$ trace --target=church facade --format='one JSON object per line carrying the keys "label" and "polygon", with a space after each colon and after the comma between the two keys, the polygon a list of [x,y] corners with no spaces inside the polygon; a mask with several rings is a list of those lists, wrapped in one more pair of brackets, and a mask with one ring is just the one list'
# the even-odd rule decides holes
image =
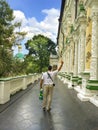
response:
{"label": "church facade", "polygon": [[68,87],[76,90],[77,92],[77,97],[82,101],[89,101],[98,106],[98,0],[62,0],[60,16],[59,20],[59,24],[57,40],[58,46],[58,52],[59,58],[62,57],[64,61],[64,65],[62,71],[63,72],[59,74],[59,76],[65,84],[66,81],[68,83]]}

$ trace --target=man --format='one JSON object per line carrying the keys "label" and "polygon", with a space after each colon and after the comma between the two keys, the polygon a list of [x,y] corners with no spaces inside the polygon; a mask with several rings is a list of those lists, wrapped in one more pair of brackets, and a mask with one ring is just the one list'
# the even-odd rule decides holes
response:
{"label": "man", "polygon": [[53,86],[54,82],[53,82],[55,75],[56,77],[56,75],[61,69],[63,65],[63,61],[61,59],[61,63],[59,67],[59,68],[54,71],[52,71],[52,66],[50,66],[48,67],[48,71],[42,74],[42,76],[40,82],[40,88],[41,90],[43,85],[43,110],[46,111],[44,110],[50,111],[51,109],[52,96],[54,85]]}

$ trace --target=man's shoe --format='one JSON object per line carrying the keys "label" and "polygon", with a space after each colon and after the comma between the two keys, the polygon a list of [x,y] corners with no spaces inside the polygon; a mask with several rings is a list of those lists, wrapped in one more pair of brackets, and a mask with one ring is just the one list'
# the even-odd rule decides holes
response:
{"label": "man's shoe", "polygon": [[45,109],[47,108],[43,107],[43,111],[47,110]]}
{"label": "man's shoe", "polygon": [[51,108],[47,109],[47,112],[50,112],[51,110]]}

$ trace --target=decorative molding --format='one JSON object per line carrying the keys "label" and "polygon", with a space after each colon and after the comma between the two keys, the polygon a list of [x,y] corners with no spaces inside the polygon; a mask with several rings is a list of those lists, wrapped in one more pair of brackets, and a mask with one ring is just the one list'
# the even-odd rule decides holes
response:
{"label": "decorative molding", "polygon": [[88,79],[86,88],[92,90],[98,90],[98,80],[89,80]]}
{"label": "decorative molding", "polygon": [[91,40],[91,36],[92,38],[91,34],[89,34],[86,39],[86,47]]}
{"label": "decorative molding", "polygon": [[91,6],[91,4],[92,0],[85,0],[84,3],[85,7],[87,8]]}

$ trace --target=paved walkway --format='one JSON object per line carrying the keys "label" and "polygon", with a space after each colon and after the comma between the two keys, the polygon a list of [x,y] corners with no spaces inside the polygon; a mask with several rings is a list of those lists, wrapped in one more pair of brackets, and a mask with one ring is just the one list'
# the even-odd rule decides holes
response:
{"label": "paved walkway", "polygon": [[66,85],[64,85],[61,81],[57,80],[56,79],[56,84],[57,84],[54,90],[54,93],[52,105],[52,109],[50,113],[44,112],[42,110],[42,101],[39,100],[39,83],[35,84],[33,84],[34,88],[30,87],[26,90],[14,95],[11,99],[11,101],[4,105],[0,105],[0,130],[98,130],[98,108],[92,104],[88,102],[82,102],[77,98],[75,90],[69,90]]}

